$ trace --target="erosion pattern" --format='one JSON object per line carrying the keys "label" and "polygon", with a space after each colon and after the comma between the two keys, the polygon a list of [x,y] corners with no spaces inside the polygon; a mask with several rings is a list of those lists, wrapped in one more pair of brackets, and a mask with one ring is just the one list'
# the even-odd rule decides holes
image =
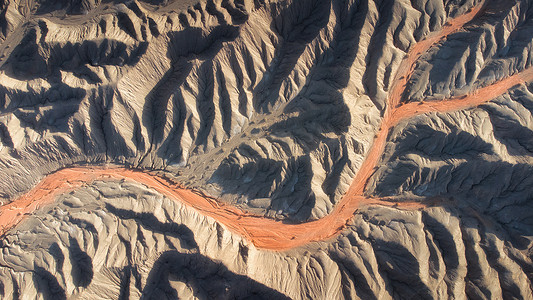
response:
{"label": "erosion pattern", "polygon": [[328,298],[532,298],[532,178],[532,87],[533,10],[531,1],[247,1],[84,1],[3,1],[0,17],[0,188],[3,204],[1,208],[0,295],[6,298],[201,298]]}

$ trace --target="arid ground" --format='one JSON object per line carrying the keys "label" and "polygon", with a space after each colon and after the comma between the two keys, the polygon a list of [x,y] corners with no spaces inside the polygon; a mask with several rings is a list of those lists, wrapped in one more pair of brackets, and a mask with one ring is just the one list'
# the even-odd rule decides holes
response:
{"label": "arid ground", "polygon": [[533,1],[319,1],[307,0],[267,1],[224,0],[180,1],[43,1],[7,1],[1,5],[0,24],[0,208],[0,295],[8,299],[110,298],[221,299],[262,298],[323,299],[452,298],[532,298],[533,173]]}

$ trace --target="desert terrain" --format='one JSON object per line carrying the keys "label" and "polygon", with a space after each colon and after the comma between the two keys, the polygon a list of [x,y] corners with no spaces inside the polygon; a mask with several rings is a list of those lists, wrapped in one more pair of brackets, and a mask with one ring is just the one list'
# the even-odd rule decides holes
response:
{"label": "desert terrain", "polygon": [[533,299],[533,212],[532,112],[533,108],[533,1],[364,1],[333,0],[67,1],[5,1],[0,6],[0,295],[7,299],[262,299],[437,299],[446,298]]}

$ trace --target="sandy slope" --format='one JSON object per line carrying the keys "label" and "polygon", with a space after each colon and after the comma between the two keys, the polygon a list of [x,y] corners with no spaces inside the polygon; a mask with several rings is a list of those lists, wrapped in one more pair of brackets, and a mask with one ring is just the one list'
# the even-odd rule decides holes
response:
{"label": "sandy slope", "polygon": [[0,210],[0,298],[201,298],[387,299],[404,298],[531,298],[532,202],[533,142],[533,70],[532,2],[465,1],[461,4],[437,1],[231,1],[209,0],[184,4],[180,1],[66,1],[60,5],[44,0],[31,5],[18,1],[5,1],[0,19],[0,194],[3,204]]}

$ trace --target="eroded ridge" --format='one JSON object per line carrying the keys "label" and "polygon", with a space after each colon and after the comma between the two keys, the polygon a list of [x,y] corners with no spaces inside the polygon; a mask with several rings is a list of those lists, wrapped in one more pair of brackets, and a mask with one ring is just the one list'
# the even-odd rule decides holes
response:
{"label": "eroded ridge", "polygon": [[146,185],[166,196],[181,201],[206,216],[213,218],[234,232],[246,238],[258,248],[281,251],[333,237],[341,231],[351,219],[358,208],[363,205],[376,205],[393,206],[404,209],[415,209],[425,207],[424,203],[410,202],[395,203],[386,199],[365,196],[364,193],[367,182],[372,175],[383,153],[389,131],[399,122],[417,115],[432,112],[447,112],[474,107],[500,96],[514,86],[526,82],[533,81],[533,67],[465,95],[444,100],[401,104],[405,89],[420,55],[450,34],[460,29],[482,10],[483,2],[467,13],[452,20],[439,31],[429,35],[426,39],[413,46],[399,67],[387,101],[387,107],[379,130],[371,148],[347,192],[331,214],[319,220],[298,224],[290,224],[251,214],[181,186],[158,175],[131,169],[112,167],[75,167],[63,169],[49,175],[30,191],[14,201],[2,207],[0,213],[0,234],[4,234],[24,219],[25,215],[45,205],[52,203],[59,194],[81,187],[96,180],[119,179],[133,180]]}

